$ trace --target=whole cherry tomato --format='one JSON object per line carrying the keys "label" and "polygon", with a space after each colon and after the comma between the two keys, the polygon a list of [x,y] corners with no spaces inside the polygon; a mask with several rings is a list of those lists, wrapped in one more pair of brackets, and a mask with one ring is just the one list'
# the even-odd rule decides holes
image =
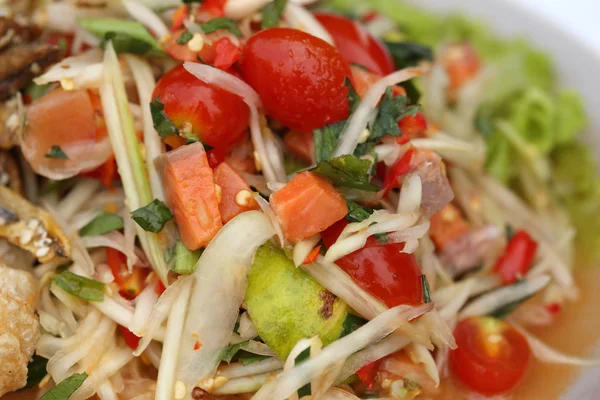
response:
{"label": "whole cherry tomato", "polygon": [[489,396],[505,393],[515,387],[525,374],[531,353],[527,340],[513,327],[505,321],[490,317],[472,317],[460,321],[455,329],[454,334],[458,347],[449,353],[449,365],[453,373],[464,385],[473,390],[484,395]]}
{"label": "whole cherry tomato", "polygon": [[349,63],[354,63],[362,65],[372,72],[381,75],[386,75],[392,73],[395,69],[393,60],[387,48],[364,27],[357,21],[352,20],[338,14],[323,12],[318,12],[314,14],[317,19],[332,36],[336,46],[340,52]]}
{"label": "whole cherry tomato", "polygon": [[349,110],[349,105],[347,97],[348,89],[344,84],[346,79],[350,79],[351,75],[348,65],[338,51],[326,42],[307,33],[297,30],[285,28],[272,28],[259,32],[250,38],[243,50],[240,60],[243,77],[258,93],[268,114],[289,128],[311,134],[313,130],[347,118]]}
{"label": "whole cherry tomato", "polygon": [[[335,263],[354,279],[357,284],[374,296],[381,300],[389,307],[405,304],[417,305],[423,303],[422,273],[414,255],[401,252],[404,247],[403,243],[388,244],[383,245],[375,237],[370,237],[364,247],[339,259]],[[330,247],[337,239],[349,221],[342,219],[320,234],[326,247]]]}
{"label": "whole cherry tomato", "polygon": [[239,96],[217,87],[203,82],[185,70],[182,65],[166,73],[159,81],[153,93],[153,98],[159,98],[160,102],[164,104],[164,112],[179,129],[185,128],[185,124],[191,124],[191,131],[197,135],[204,143],[214,148],[230,149],[236,143],[243,138],[249,123],[249,108]]}

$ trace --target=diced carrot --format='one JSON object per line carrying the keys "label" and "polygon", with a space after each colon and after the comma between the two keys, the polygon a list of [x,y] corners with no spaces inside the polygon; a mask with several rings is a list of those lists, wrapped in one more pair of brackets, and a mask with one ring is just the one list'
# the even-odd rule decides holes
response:
{"label": "diced carrot", "polygon": [[[364,97],[364,96],[371,86],[381,79],[381,76],[373,73],[359,66],[355,65],[351,65],[351,69],[352,75],[354,82],[354,86],[356,91],[360,97]],[[406,92],[404,88],[400,86],[394,86],[394,94],[406,96]]]}
{"label": "diced carrot", "polygon": [[284,234],[288,240],[295,243],[321,232],[345,216],[348,211],[346,203],[342,196],[327,179],[309,172],[303,172],[298,174],[286,185],[270,197],[271,205],[282,227]]}
{"label": "diced carrot", "polygon": [[430,221],[430,228],[429,233],[436,246],[439,250],[443,250],[445,246],[470,230],[466,221],[458,209],[458,208],[450,203],[432,217]]}
{"label": "diced carrot", "polygon": [[251,210],[258,210],[260,205],[250,196],[252,192],[249,186],[227,163],[223,162],[214,169],[214,183],[220,187],[221,197],[219,204],[219,209],[221,216],[222,222],[225,223],[242,213]]}
{"label": "diced carrot", "polygon": [[167,204],[174,213],[183,244],[190,250],[196,250],[206,245],[216,234],[222,226],[221,217],[219,210],[219,202],[215,188],[212,170],[209,165],[204,148],[200,141],[169,152],[159,158],[158,164],[162,172],[162,177]]}
{"label": "diced carrot", "polygon": [[285,134],[284,139],[284,144],[294,156],[300,160],[305,162],[308,164],[312,164],[315,158],[314,151],[314,146],[313,135],[299,132],[295,131],[290,131]]}

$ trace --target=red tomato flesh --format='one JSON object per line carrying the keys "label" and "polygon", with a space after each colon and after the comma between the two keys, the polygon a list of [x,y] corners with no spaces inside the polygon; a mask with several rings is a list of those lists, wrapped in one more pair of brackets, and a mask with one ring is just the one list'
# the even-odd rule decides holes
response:
{"label": "red tomato flesh", "polygon": [[[390,308],[401,304],[417,305],[423,303],[423,293],[421,275],[421,270],[414,255],[400,252],[404,247],[404,243],[399,243],[382,245],[376,238],[370,237],[363,248],[345,256],[334,262],[354,279],[357,284],[374,296],[381,300]],[[326,247],[330,247],[337,239],[349,221],[342,219],[320,234]]]}
{"label": "red tomato flesh", "polygon": [[160,79],[153,93],[153,98],[158,97],[164,105],[164,111],[177,127],[181,129],[185,122],[191,124],[192,131],[198,135],[203,142],[214,148],[220,148],[229,149],[244,137],[245,131],[248,127],[250,114],[249,109],[241,97],[217,87],[203,82],[185,70],[182,65],[170,71]]}
{"label": "red tomato flesh", "polygon": [[128,347],[134,350],[138,347],[141,338],[137,336],[129,330],[123,326],[119,325],[119,329]]}
{"label": "red tomato flesh", "polygon": [[392,73],[395,69],[393,60],[387,48],[364,27],[358,22],[347,18],[339,14],[323,12],[318,12],[314,14],[317,19],[330,34],[333,38],[337,48],[346,60],[350,63],[355,63],[363,66],[372,72],[381,75],[386,75]]}
{"label": "red tomato flesh", "polygon": [[502,394],[514,388],[524,376],[530,359],[531,353],[527,340],[514,328],[505,321],[490,317],[472,317],[459,321],[454,333],[458,348],[449,352],[449,365],[454,375],[467,387],[477,392],[487,396]]}
{"label": "red tomato flesh", "polygon": [[272,28],[260,32],[251,37],[244,48],[240,60],[242,74],[247,83],[255,89],[261,98],[267,114],[288,127],[301,132],[310,133],[315,129],[347,118],[349,110],[347,95],[348,90],[344,83],[351,75],[348,65],[338,51],[326,42],[307,33],[298,30],[285,28]]}
{"label": "red tomato flesh", "polygon": [[521,230],[516,233],[509,242],[504,254],[499,258],[494,268],[494,272],[498,273],[505,284],[510,284],[515,282],[521,277],[525,276],[532,264],[537,250],[538,244],[531,238],[527,232]]}

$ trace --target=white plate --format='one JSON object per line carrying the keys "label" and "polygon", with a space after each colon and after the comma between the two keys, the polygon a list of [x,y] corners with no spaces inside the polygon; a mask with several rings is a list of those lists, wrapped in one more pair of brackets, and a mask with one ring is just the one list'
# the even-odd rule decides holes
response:
{"label": "white plate", "polygon": [[[535,14],[532,10],[523,6],[514,0],[408,0],[416,5],[439,13],[456,12],[464,13],[484,22],[500,36],[525,36],[532,43],[551,54],[557,70],[560,86],[576,89],[583,96],[590,124],[584,140],[593,146],[597,157],[600,158],[600,54],[574,36],[543,16]],[[600,399],[600,367],[584,371],[576,382],[563,397],[563,400],[593,400]]]}

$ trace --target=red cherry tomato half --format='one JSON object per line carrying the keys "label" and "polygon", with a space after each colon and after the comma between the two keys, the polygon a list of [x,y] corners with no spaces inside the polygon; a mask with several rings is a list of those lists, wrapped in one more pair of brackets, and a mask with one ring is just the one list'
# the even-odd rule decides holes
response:
{"label": "red cherry tomato half", "polygon": [[203,142],[214,148],[228,149],[242,139],[249,124],[250,113],[248,107],[240,97],[222,89],[203,82],[185,70],[182,65],[170,71],[160,79],[153,93],[153,98],[159,98],[164,105],[164,111],[176,126],[180,128],[186,123],[191,124],[192,132],[196,133]]}
{"label": "red cherry tomato half", "polygon": [[349,110],[347,95],[348,90],[344,83],[351,75],[348,65],[336,49],[324,41],[302,31],[285,28],[272,28],[260,32],[251,37],[244,48],[240,60],[243,77],[258,93],[268,114],[289,128],[311,134],[313,130],[347,118]]}
{"label": "red cherry tomato half", "polygon": [[538,247],[537,243],[531,238],[527,232],[521,230],[516,233],[509,242],[504,254],[499,258],[494,268],[494,272],[500,275],[504,283],[508,284],[516,282],[519,278],[525,276],[532,264]]}
{"label": "red cherry tomato half", "polygon": [[348,62],[362,65],[372,72],[381,75],[387,75],[395,71],[393,60],[387,48],[364,27],[358,21],[354,21],[338,14],[323,12],[318,12],[314,14],[317,19],[332,36],[334,40],[336,47]]}
{"label": "red cherry tomato half", "polygon": [[527,340],[513,327],[505,321],[490,317],[473,317],[461,320],[455,329],[454,334],[458,347],[449,353],[449,365],[455,376],[467,387],[477,392],[488,396],[502,394],[514,388],[525,374],[531,353]]}
{"label": "red cherry tomato half", "polygon": [[[383,301],[389,308],[402,304],[418,305],[423,302],[422,282],[421,277],[422,273],[414,255],[400,252],[404,247],[403,243],[382,245],[376,238],[370,237],[367,241],[365,247],[339,259],[335,263],[353,278],[357,284],[374,296]],[[320,234],[325,246],[330,247],[337,239],[349,221],[342,219]]]}

